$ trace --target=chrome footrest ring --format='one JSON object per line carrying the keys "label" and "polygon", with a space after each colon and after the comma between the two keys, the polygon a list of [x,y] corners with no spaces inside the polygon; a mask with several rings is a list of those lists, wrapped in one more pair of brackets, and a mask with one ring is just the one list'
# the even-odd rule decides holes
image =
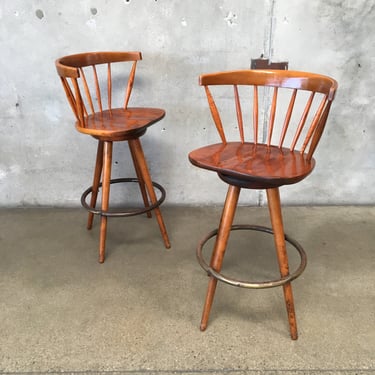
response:
{"label": "chrome footrest ring", "polygon": [[[198,245],[196,255],[199,263],[204,270],[211,276],[212,276],[218,280],[233,286],[254,289],[261,289],[281,286],[290,282],[300,276],[306,267],[307,261],[306,253],[300,244],[295,240],[285,234],[285,240],[293,246],[298,251],[301,260],[300,264],[296,270],[288,275],[288,276],[273,280],[257,282],[252,282],[239,280],[228,277],[216,271],[205,262],[202,252],[203,247],[208,240],[217,235],[219,229],[216,229],[207,234],[200,242]],[[250,230],[261,231],[273,235],[273,231],[271,228],[254,225],[233,225],[230,230]]]}
{"label": "chrome footrest ring", "polygon": [[[93,214],[110,217],[122,217],[133,216],[143,214],[153,210],[161,205],[165,199],[166,195],[165,189],[159,184],[155,182],[152,182],[153,186],[160,191],[161,195],[155,204],[151,204],[147,207],[140,208],[128,210],[124,210],[123,208],[113,209],[108,210],[104,211],[90,206],[86,201],[87,196],[91,194],[93,190],[92,186],[84,191],[81,197],[81,203],[84,208]],[[131,182],[132,183],[139,183],[139,180],[136,178],[119,178],[110,180],[110,184],[125,183]],[[98,187],[101,188],[102,184],[101,182]]]}

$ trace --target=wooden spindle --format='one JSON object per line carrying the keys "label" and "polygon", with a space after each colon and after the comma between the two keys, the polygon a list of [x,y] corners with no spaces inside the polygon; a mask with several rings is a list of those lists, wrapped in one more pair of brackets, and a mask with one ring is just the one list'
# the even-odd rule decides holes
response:
{"label": "wooden spindle", "polygon": [[280,148],[284,145],[283,144],[289,125],[290,121],[294,106],[296,98],[297,93],[297,89],[294,89],[289,104],[287,112],[283,126],[282,130],[279,144],[279,148]]}
{"label": "wooden spindle", "polygon": [[329,113],[333,98],[332,96],[332,99],[328,101],[326,105],[323,113],[321,117],[320,118],[313,136],[309,150],[307,158],[310,161],[316,148],[318,144],[324,130],[325,126]]}
{"label": "wooden spindle", "polygon": [[98,102],[100,112],[102,112],[103,111],[102,104],[100,88],[99,83],[98,76],[97,72],[96,67],[95,65],[92,66],[94,75],[95,88]]}
{"label": "wooden spindle", "polygon": [[129,100],[130,100],[130,97],[134,82],[136,69],[137,62],[135,60],[132,65],[132,68],[130,73],[126,90],[124,106],[125,109],[127,109]]}
{"label": "wooden spindle", "polygon": [[235,98],[236,110],[238,125],[240,135],[241,143],[244,143],[244,137],[243,120],[241,107],[238,89],[238,85],[234,85],[234,92]]}
{"label": "wooden spindle", "polygon": [[85,92],[85,95],[89,104],[91,111],[92,115],[95,111],[91,95],[86,78],[83,68],[79,68],[81,78],[82,78],[83,87]]}
{"label": "wooden spindle", "polygon": [[64,90],[68,100],[68,102],[77,120],[79,120],[79,118],[77,110],[76,101],[72,91],[66,78],[60,77]]}
{"label": "wooden spindle", "polygon": [[218,132],[223,143],[227,143],[222,123],[219,113],[212,95],[207,85],[204,86],[208,102],[212,117],[214,121]]}
{"label": "wooden spindle", "polygon": [[311,138],[315,131],[320,119],[321,119],[324,108],[327,101],[327,97],[325,96],[324,96],[316,112],[304,141],[301,151],[304,152]]}
{"label": "wooden spindle", "polygon": [[80,89],[76,78],[72,78],[72,84],[74,88],[75,94],[76,110],[77,108],[76,113],[79,121],[82,127],[83,126],[85,125],[84,117],[85,117],[84,107],[82,99],[80,92]]}
{"label": "wooden spindle", "polygon": [[302,115],[292,142],[291,148],[290,146],[291,151],[294,151],[295,148],[301,133],[305,125],[307,117],[310,111],[311,106],[314,98],[315,93],[313,92],[312,92],[306,105],[304,111]]}
{"label": "wooden spindle", "polygon": [[107,79],[108,103],[108,108],[111,112],[112,106],[112,80],[111,69],[111,65],[112,64],[108,63],[107,68]]}
{"label": "wooden spindle", "polygon": [[258,111],[259,113],[258,94],[258,86],[254,85],[253,107],[253,125],[254,139],[254,143],[257,144],[258,140],[258,120],[259,116]]}
{"label": "wooden spindle", "polygon": [[275,87],[274,90],[272,102],[271,107],[270,115],[270,119],[269,123],[267,141],[267,145],[270,146],[271,142],[274,125],[275,116],[276,112],[277,98],[278,91],[278,87]]}

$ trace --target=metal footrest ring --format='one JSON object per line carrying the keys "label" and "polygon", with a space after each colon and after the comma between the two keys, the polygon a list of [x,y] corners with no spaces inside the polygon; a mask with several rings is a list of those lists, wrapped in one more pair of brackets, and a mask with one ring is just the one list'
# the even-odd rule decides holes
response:
{"label": "metal footrest ring", "polygon": [[[252,282],[239,280],[228,277],[216,271],[205,262],[202,252],[203,247],[208,240],[217,235],[218,229],[212,231],[202,239],[198,245],[196,254],[199,263],[204,270],[211,276],[212,276],[218,280],[233,286],[254,289],[261,289],[281,286],[290,282],[302,274],[307,264],[307,258],[305,252],[302,247],[297,241],[286,235],[285,236],[285,240],[293,246],[298,251],[301,260],[300,264],[296,270],[288,275],[288,276],[273,280],[258,282]],[[271,228],[254,225],[233,225],[230,230],[250,230],[261,231],[270,234],[274,233]]]}
{"label": "metal footrest ring", "polygon": [[[147,207],[140,208],[128,210],[124,210],[123,208],[113,209],[108,210],[104,211],[90,206],[86,201],[87,196],[92,193],[92,186],[84,191],[81,197],[81,203],[84,208],[93,214],[110,217],[122,217],[133,216],[143,214],[148,212],[158,207],[162,204],[165,199],[166,195],[165,189],[159,184],[155,182],[152,182],[153,186],[160,191],[161,195],[155,204],[151,204]],[[110,184],[123,183],[129,183],[127,182],[135,183],[139,183],[139,180],[136,178],[119,178],[110,180]],[[102,185],[102,183],[99,183],[99,189]]]}

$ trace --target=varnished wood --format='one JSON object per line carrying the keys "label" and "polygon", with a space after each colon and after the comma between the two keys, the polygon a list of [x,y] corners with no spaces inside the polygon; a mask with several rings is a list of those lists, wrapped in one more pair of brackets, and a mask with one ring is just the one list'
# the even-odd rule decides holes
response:
{"label": "varnished wood", "polygon": [[258,110],[259,106],[258,101],[258,88],[255,84],[254,86],[253,101],[253,141],[256,145],[258,142],[258,137],[259,119],[259,115]]}
{"label": "varnished wood", "polygon": [[[97,199],[100,181],[102,172],[103,162],[103,141],[98,141],[97,154],[95,166],[95,170],[93,180],[91,199],[90,203],[90,207],[91,207],[95,208],[96,206]],[[90,212],[89,211],[88,218],[87,229],[90,230],[92,229],[94,214]]]}
{"label": "varnished wood", "polygon": [[241,141],[243,144],[244,140],[244,131],[243,122],[242,113],[239,95],[238,89],[237,85],[234,85],[235,100],[236,106],[236,110],[238,125],[240,136]]}
{"label": "varnished wood", "polygon": [[277,102],[278,88],[276,87],[275,86],[274,90],[271,108],[270,115],[270,117],[268,125],[267,146],[270,146],[271,144],[272,137],[274,126],[276,112]]}
{"label": "varnished wood", "polygon": [[311,144],[308,155],[309,158],[312,158],[313,153],[314,153],[317,146],[324,130],[328,116],[330,108],[332,102],[329,102],[322,115],[322,117],[319,122],[317,126],[317,129],[313,136],[311,143]]}
{"label": "varnished wood", "polygon": [[[283,225],[279,190],[277,187],[272,189],[267,189],[267,196],[270,215],[272,226],[274,233],[274,239],[281,277],[285,277],[289,275],[289,267]],[[283,286],[284,295],[287,311],[291,337],[294,341],[298,338],[297,327],[294,304],[292,289],[291,283],[288,283]]]}
{"label": "varnished wood", "polygon": [[210,110],[218,132],[223,143],[225,143],[226,139],[224,130],[220,116],[214,100],[208,86],[205,86],[205,89],[209,105]]}
{"label": "varnished wood", "polygon": [[[146,132],[147,128],[161,120],[165,115],[165,111],[159,108],[137,107],[129,106],[130,99],[134,84],[137,62],[143,58],[140,52],[93,52],[66,56],[56,60],[56,68],[61,80],[66,96],[76,118],[76,129],[81,133],[92,136],[98,140],[98,149],[92,188],[90,207],[95,209],[101,175],[102,177],[102,214],[100,228],[99,261],[104,263],[106,237],[107,219],[106,212],[109,208],[112,153],[113,142],[124,141],[129,141],[130,150],[143,201],[146,208],[150,207],[149,198],[152,204],[157,204],[157,199],[145,160],[139,139]],[[123,107],[119,108],[113,108],[113,97],[115,93],[114,74],[112,67],[114,63],[122,63],[129,66],[128,75],[122,73],[119,77],[124,78],[124,88],[121,92]],[[154,209],[166,248],[170,248],[170,243],[159,207]],[[93,220],[93,214],[89,213],[87,225],[88,230],[92,228]],[[96,68],[103,63],[103,68]],[[147,216],[151,217],[151,213],[147,212]]]}
{"label": "varnished wood", "polygon": [[[297,93],[297,89],[294,89],[289,104],[283,127],[278,146],[279,148],[283,147],[284,140],[289,126],[295,102]],[[294,148],[292,145],[291,149],[293,152]],[[294,141],[297,141],[296,137]],[[295,147],[295,142],[294,145]]]}
{"label": "varnished wood", "polygon": [[[199,83],[204,86],[211,115],[222,143],[210,144],[189,152],[189,160],[195,166],[216,172],[221,179],[229,185],[227,197],[214,247],[210,265],[213,270],[220,273],[239,193],[241,188],[256,189],[266,189],[281,279],[289,276],[289,269],[282,218],[279,191],[280,186],[298,183],[311,173],[315,165],[313,155],[323,132],[337,87],[337,82],[330,77],[304,72],[273,70],[242,70],[201,75]],[[239,140],[230,140],[226,133],[227,127],[222,118],[218,102],[222,100],[227,104],[231,94],[233,98],[239,132]],[[291,338],[295,340],[298,336],[292,289],[290,282],[283,284],[284,297],[288,316]],[[218,279],[211,274],[201,321],[201,331],[206,329]],[[253,107],[247,117],[252,118],[252,143],[244,139],[246,127],[241,102]],[[259,88],[266,88],[272,99],[269,107],[260,108]],[[264,141],[259,136],[259,117],[262,113],[266,114],[265,122],[266,132]],[[241,100],[239,86],[249,86],[250,90],[241,89],[241,92],[252,93],[253,98]],[[228,92],[220,91],[219,100],[215,96],[215,86],[228,86]],[[285,99],[285,90],[288,94]]]}
{"label": "varnished wood", "polygon": [[165,115],[165,111],[157,108],[138,108],[132,107],[128,109],[118,108],[110,110],[106,110],[101,113],[96,113],[85,118],[85,125],[83,128],[78,120],[76,123],[76,128],[79,132],[108,140],[125,140],[137,137],[145,132],[149,126],[150,126],[161,120]]}
{"label": "varnished wood", "polygon": [[[80,73],[80,76],[82,80],[84,92],[86,97],[92,114],[95,112],[94,106],[92,98],[84,70],[81,68],[79,69]],[[87,116],[87,110],[85,107],[85,113]]]}
{"label": "varnished wood", "polygon": [[[238,71],[209,74],[200,76],[200,82],[205,88],[210,109],[213,119],[223,144],[203,147],[190,153],[189,158],[194,165],[215,171],[221,174],[252,181],[259,179],[260,184],[254,184],[257,188],[265,182],[264,188],[279,186],[298,182],[310,173],[314,165],[314,161],[312,157],[325,125],[329,110],[337,85],[336,81],[328,77],[315,74],[289,71],[269,71],[256,70],[252,71]],[[253,117],[254,139],[252,144],[247,143],[242,144],[234,142],[227,143],[224,126],[222,121],[213,95],[208,86],[232,85],[234,89],[234,98],[241,142],[243,143],[243,119],[237,85],[254,85],[253,106]],[[269,117],[266,146],[254,147],[254,143],[258,143],[258,85],[274,86]],[[297,94],[300,89],[312,92],[306,103],[289,149],[281,147],[284,143],[290,124],[295,105]],[[275,145],[273,141],[274,127],[282,126],[275,123],[276,112],[278,105],[278,91],[283,88],[292,89],[292,93],[286,111],[279,138]],[[316,92],[322,93],[323,96],[311,122],[308,126],[308,130],[303,142],[301,150],[296,149],[296,145],[305,126]]]}
{"label": "varnished wood", "polygon": [[[111,110],[112,108],[112,74],[111,65],[109,62],[107,65],[107,84],[108,102],[108,109]],[[126,108],[125,106],[124,108]]]}
{"label": "varnished wood", "polygon": [[79,78],[79,68],[101,64],[105,64],[119,62],[132,61],[137,61],[142,59],[142,56],[140,52],[114,52],[110,51],[108,52],[93,52],[83,53],[61,57],[62,58],[57,59],[55,63],[58,74],[62,77]]}
{"label": "varnished wood", "polygon": [[[323,112],[328,110],[329,112],[330,104],[329,102],[327,106],[324,100],[322,100],[318,109],[315,115],[307,135],[306,135],[301,151],[304,153],[311,139],[314,135],[315,133],[315,137],[319,134],[319,140],[322,133],[321,132],[320,134],[318,130],[317,132],[318,124],[323,122],[322,126],[323,126],[324,129],[326,117],[323,116]],[[310,149],[309,151],[309,155],[312,155],[312,153]]]}
{"label": "varnished wood", "polygon": [[[141,144],[139,138],[133,140],[129,140],[129,144],[138,162],[139,170],[143,177],[143,180],[145,184],[152,204],[154,204],[158,201],[153,187],[152,182],[146,161]],[[156,218],[163,238],[164,242],[166,248],[170,248],[170,242],[161,212],[159,207],[154,209]]]}
{"label": "varnished wood", "polygon": [[134,61],[129,77],[128,82],[126,89],[124,105],[124,108],[127,109],[131,94],[134,83],[136,67],[136,61]]}
{"label": "varnished wood", "polygon": [[[95,82],[95,86],[96,96],[99,107],[99,111],[102,112],[103,110],[101,95],[101,92],[99,84],[97,71],[95,65],[93,65],[93,69]],[[83,127],[86,124],[82,124]]]}
{"label": "varnished wood", "polygon": [[[112,158],[112,154],[113,142],[104,141],[103,162],[103,170],[102,193],[102,199],[101,208],[103,211],[107,211],[109,207],[110,183],[111,174]],[[108,219],[107,216],[101,215],[100,234],[99,257],[99,262],[103,263],[105,259],[105,251],[106,237],[107,223]]]}
{"label": "varnished wood", "polygon": [[[136,153],[133,146],[131,142],[129,142],[129,147],[131,155],[135,169],[138,180],[141,193],[144,204],[145,207],[149,207],[149,201],[145,186],[145,184],[141,169],[140,169],[136,154]],[[153,217],[150,211],[147,211],[147,217],[149,218]]]}
{"label": "varnished wood", "polygon": [[[77,119],[76,128],[79,132],[112,141],[126,140],[145,132],[148,127],[161,120],[165,115],[165,111],[161,109],[144,107],[140,108],[129,108],[128,105],[134,83],[136,68],[136,63],[141,57],[140,53],[118,53],[92,53],[67,56],[57,60],[56,63],[57,70],[63,82],[64,88],[70,104]],[[124,107],[112,109],[112,82],[111,63],[120,62],[133,62],[126,85],[124,103]],[[107,86],[108,108],[105,109],[102,102],[102,92],[99,81],[98,72],[96,68],[96,64],[107,64]],[[85,68],[90,71],[93,78],[93,86],[90,90],[87,76],[85,72]],[[98,104],[98,109],[94,108],[93,93]],[[85,100],[87,103],[91,112],[89,115],[85,104]],[[82,88],[79,84],[79,78],[82,82]],[[67,80],[71,77],[71,81]]]}
{"label": "varnished wood", "polygon": [[337,87],[337,82],[333,79],[327,76],[307,72],[274,70],[270,69],[271,70],[243,70],[220,72],[201,75],[199,79],[200,85],[204,86],[215,85],[253,85],[305,90],[317,92],[327,95],[329,100],[332,101],[334,97]]}
{"label": "varnished wood", "polygon": [[[210,265],[215,271],[220,272],[222,265],[226,248],[238,201],[240,193],[240,188],[237,186],[229,185],[226,199],[222,215],[218,233],[215,243]],[[206,329],[217,283],[217,279],[211,276],[209,282],[208,288],[201,321],[200,329],[203,331]]]}
{"label": "varnished wood", "polygon": [[211,170],[235,178],[240,179],[249,184],[248,188],[252,187],[257,189],[275,187],[295,183],[303,179],[313,171],[315,160],[307,161],[307,155],[296,151],[293,152],[288,149],[281,149],[275,146],[269,147],[267,145],[259,144],[235,142],[229,142],[227,143],[219,143],[203,147],[195,150],[189,153],[189,159],[191,163],[198,167]]}

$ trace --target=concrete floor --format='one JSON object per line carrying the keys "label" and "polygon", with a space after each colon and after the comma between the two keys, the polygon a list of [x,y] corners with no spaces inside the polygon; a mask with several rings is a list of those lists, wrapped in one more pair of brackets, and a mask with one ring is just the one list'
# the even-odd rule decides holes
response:
{"label": "concrete floor", "polygon": [[[290,340],[281,288],[269,290],[246,290],[219,284],[208,330],[202,334],[198,327],[208,278],[195,260],[195,247],[201,236],[218,225],[220,208],[199,208],[165,207],[163,211],[172,244],[172,250],[165,250],[155,220],[142,217],[111,219],[109,225],[106,263],[97,264],[98,224],[90,232],[85,229],[86,214],[83,209],[0,209],[0,374],[38,373],[61,374],[280,374],[369,374],[375,372],[375,207],[291,207],[283,209],[286,231],[303,245],[308,255],[307,270],[293,283],[299,331],[299,341]],[[244,278],[264,278],[276,276],[272,239],[269,235],[249,232],[233,232],[225,263],[225,273]],[[247,208],[241,207],[236,217],[236,222],[269,225],[267,208]],[[291,249],[291,264],[296,264],[297,257]]]}

